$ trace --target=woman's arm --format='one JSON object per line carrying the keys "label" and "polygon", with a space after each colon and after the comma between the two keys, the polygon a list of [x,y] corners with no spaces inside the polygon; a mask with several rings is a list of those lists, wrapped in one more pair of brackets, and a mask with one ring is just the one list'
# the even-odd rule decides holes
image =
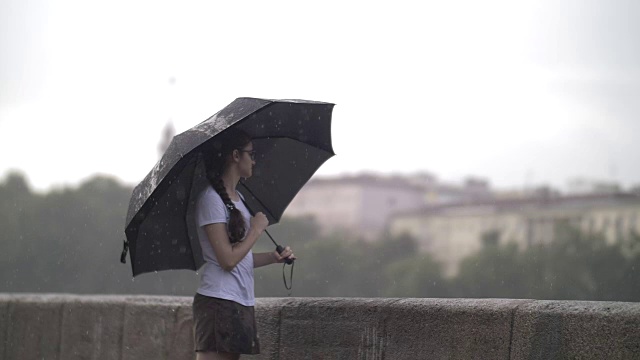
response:
{"label": "woman's arm", "polygon": [[254,268],[272,264],[277,263],[282,263],[288,258],[295,260],[296,258],[291,249],[287,246],[282,253],[283,254],[278,254],[277,251],[272,252],[258,253],[253,253],[254,259]]}
{"label": "woman's arm", "polygon": [[232,245],[229,240],[226,223],[218,223],[205,225],[204,229],[209,241],[212,246],[219,264],[225,271],[232,271],[239,262],[244,258],[254,245],[257,240],[268,224],[266,217],[263,213],[259,213],[251,219],[251,226],[243,241]]}
{"label": "woman's arm", "polygon": [[275,257],[273,252],[265,252],[263,253],[255,253],[253,254],[254,264],[254,268],[256,268],[276,263],[277,261],[276,257]]}

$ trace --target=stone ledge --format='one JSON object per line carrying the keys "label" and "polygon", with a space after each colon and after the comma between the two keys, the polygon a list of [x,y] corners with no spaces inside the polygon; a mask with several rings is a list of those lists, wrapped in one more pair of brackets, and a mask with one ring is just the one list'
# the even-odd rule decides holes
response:
{"label": "stone ledge", "polygon": [[[499,299],[268,298],[257,299],[256,310],[262,353],[253,359],[418,359],[422,358],[471,359],[546,359],[550,358],[615,359],[640,358],[640,303],[518,300]],[[5,359],[193,359],[191,297],[70,295],[56,294],[0,294],[0,358]]]}
{"label": "stone ledge", "polygon": [[518,307],[515,315],[513,327],[514,331],[512,359],[550,359],[559,358],[594,359],[640,359],[640,303],[604,302],[569,301],[534,301]]}

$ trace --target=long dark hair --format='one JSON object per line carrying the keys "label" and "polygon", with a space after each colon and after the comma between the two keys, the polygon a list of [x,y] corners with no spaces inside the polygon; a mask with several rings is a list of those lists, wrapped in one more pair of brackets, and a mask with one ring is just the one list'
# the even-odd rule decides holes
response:
{"label": "long dark hair", "polygon": [[222,179],[222,175],[230,154],[235,150],[241,150],[251,142],[251,137],[243,131],[232,128],[225,131],[209,141],[202,151],[206,168],[206,175],[207,179],[215,191],[219,194],[230,213],[230,219],[228,225],[229,237],[232,244],[240,241],[244,238],[246,230],[245,225],[245,221],[241,213],[231,200],[226,190],[225,185]]}

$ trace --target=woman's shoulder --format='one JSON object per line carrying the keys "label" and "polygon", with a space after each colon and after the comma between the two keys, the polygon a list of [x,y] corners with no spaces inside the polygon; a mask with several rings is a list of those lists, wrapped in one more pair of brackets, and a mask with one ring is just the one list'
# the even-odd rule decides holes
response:
{"label": "woman's shoulder", "polygon": [[201,192],[198,197],[198,202],[210,202],[219,203],[223,204],[223,201],[219,194],[210,186],[201,191]]}
{"label": "woman's shoulder", "polygon": [[197,226],[203,226],[209,224],[226,222],[228,219],[228,212],[220,196],[212,189],[203,189],[200,193],[196,204],[195,215]]}

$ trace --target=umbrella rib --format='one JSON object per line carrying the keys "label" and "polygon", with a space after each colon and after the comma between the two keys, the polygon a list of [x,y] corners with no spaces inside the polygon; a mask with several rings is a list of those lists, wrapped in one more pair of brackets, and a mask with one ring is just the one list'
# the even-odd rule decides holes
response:
{"label": "umbrella rib", "polygon": [[[244,183],[240,182],[244,189],[246,189],[251,195],[262,207],[265,211],[267,211],[272,218],[277,220],[275,216],[273,214],[264,204],[259,198],[255,196],[255,195]],[[251,215],[255,216],[255,213]]]}
{"label": "umbrella rib", "polygon": [[331,152],[312,144],[307,143],[298,139],[288,136],[263,136],[261,137],[252,137],[252,140],[274,139],[289,139],[306,145],[327,153],[335,155],[335,154],[331,148]]}

